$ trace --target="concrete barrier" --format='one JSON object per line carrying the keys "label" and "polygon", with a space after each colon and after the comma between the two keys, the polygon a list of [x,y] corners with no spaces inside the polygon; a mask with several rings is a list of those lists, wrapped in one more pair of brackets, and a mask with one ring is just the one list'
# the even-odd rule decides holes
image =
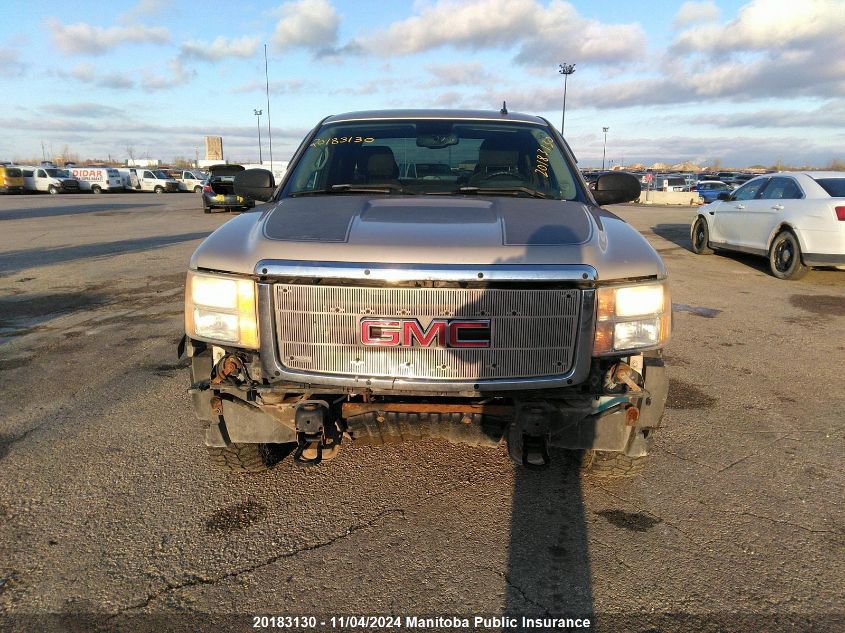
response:
{"label": "concrete barrier", "polygon": [[700,199],[697,193],[693,192],[674,192],[653,191],[643,191],[638,201],[641,204],[668,205],[697,205],[701,203]]}

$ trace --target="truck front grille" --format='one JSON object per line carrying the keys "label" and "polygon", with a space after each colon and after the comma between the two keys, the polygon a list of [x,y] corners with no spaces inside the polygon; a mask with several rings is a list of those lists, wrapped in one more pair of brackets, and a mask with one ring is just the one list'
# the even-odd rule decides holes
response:
{"label": "truck front grille", "polygon": [[[277,330],[280,360],[287,368],[312,372],[356,376],[457,380],[540,377],[564,374],[572,368],[579,320],[580,291],[575,289],[487,289],[356,287],[286,284],[277,284],[275,293]],[[432,319],[478,319],[489,322],[490,345],[486,348],[455,348],[434,346],[421,347],[415,339],[412,346],[376,347],[361,344],[361,319],[417,319],[422,328],[428,328]]]}

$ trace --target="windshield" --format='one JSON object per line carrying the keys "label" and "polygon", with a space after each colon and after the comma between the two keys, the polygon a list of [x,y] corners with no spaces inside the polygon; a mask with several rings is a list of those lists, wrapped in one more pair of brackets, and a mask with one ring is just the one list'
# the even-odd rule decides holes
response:
{"label": "windshield", "polygon": [[48,176],[55,177],[60,177],[69,178],[70,176],[69,172],[65,170],[49,168],[45,170]]}
{"label": "windshield", "polygon": [[579,196],[573,173],[560,149],[545,127],[531,124],[503,122],[423,120],[359,121],[327,125],[321,129],[297,164],[284,193],[293,196],[319,193],[370,192],[431,195],[477,193],[493,195],[517,195],[572,200]]}

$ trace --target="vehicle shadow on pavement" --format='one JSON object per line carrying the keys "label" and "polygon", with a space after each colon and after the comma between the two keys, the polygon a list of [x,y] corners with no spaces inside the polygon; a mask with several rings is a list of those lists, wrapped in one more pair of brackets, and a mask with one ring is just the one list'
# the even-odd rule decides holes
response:
{"label": "vehicle shadow on pavement", "polygon": [[658,224],[651,227],[651,231],[656,235],[674,243],[692,253],[692,245],[690,237],[690,224]]}
{"label": "vehicle shadow on pavement", "polygon": [[115,204],[100,200],[86,204],[67,206],[54,206],[39,208],[22,208],[0,209],[0,221],[52,217],[102,212],[124,211],[130,209],[147,209],[151,207],[166,206],[162,203],[154,204]]}
{"label": "vehicle shadow on pavement", "polygon": [[529,470],[519,466],[515,478],[512,505],[511,530],[506,577],[506,615],[536,617],[549,616],[593,619],[593,597],[588,537],[579,466],[581,452],[552,449],[551,463],[545,470]]}
{"label": "vehicle shadow on pavement", "polygon": [[210,231],[197,232],[169,235],[164,235],[83,245],[53,248],[36,248],[11,251],[0,254],[0,273],[15,272],[35,267],[67,263],[83,259],[145,251],[181,243],[206,238]]}
{"label": "vehicle shadow on pavement", "polygon": [[[688,251],[692,252],[690,236],[690,224],[659,224],[651,227],[652,232],[657,235],[674,243]],[[767,258],[737,252],[722,250],[716,250],[715,255],[729,258],[765,274],[769,274],[770,271]]]}
{"label": "vehicle shadow on pavement", "polygon": [[[564,617],[593,619],[593,594],[586,517],[581,484],[581,463],[584,451],[563,449],[549,446],[550,463],[540,468],[518,464],[515,468],[507,567],[504,573],[505,587],[505,603],[502,610],[505,616],[517,618],[517,630],[549,630],[549,626],[524,627],[521,618]],[[531,266],[535,262],[547,261],[550,250],[565,246],[572,250],[572,262],[583,261],[583,254],[578,244],[580,236],[553,224],[539,226],[524,238],[524,251],[522,255],[496,260],[495,265]],[[461,313],[469,318],[477,318],[495,311],[496,300],[486,293],[478,302],[463,307]],[[554,396],[548,390],[539,390],[520,395],[515,394],[515,399],[538,400]],[[541,346],[557,339],[545,335],[539,338]],[[601,228],[604,215],[597,212],[593,217]],[[581,439],[589,445],[593,439],[582,430]],[[591,345],[592,341],[577,340],[577,345]],[[570,281],[563,283],[563,287],[571,289],[574,284]],[[513,245],[520,245],[518,237],[512,237]],[[549,281],[537,287],[550,288]]]}

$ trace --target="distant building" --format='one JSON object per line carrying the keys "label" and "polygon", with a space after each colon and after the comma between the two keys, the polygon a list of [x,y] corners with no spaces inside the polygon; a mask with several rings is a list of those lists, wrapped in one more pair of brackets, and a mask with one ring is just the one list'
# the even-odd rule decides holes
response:
{"label": "distant building", "polygon": [[127,167],[139,167],[143,168],[150,167],[156,167],[162,164],[161,160],[157,159],[127,159],[126,164]]}
{"label": "distant building", "polygon": [[224,162],[223,146],[222,137],[218,136],[205,136],[205,160],[210,161],[216,161],[219,163]]}

